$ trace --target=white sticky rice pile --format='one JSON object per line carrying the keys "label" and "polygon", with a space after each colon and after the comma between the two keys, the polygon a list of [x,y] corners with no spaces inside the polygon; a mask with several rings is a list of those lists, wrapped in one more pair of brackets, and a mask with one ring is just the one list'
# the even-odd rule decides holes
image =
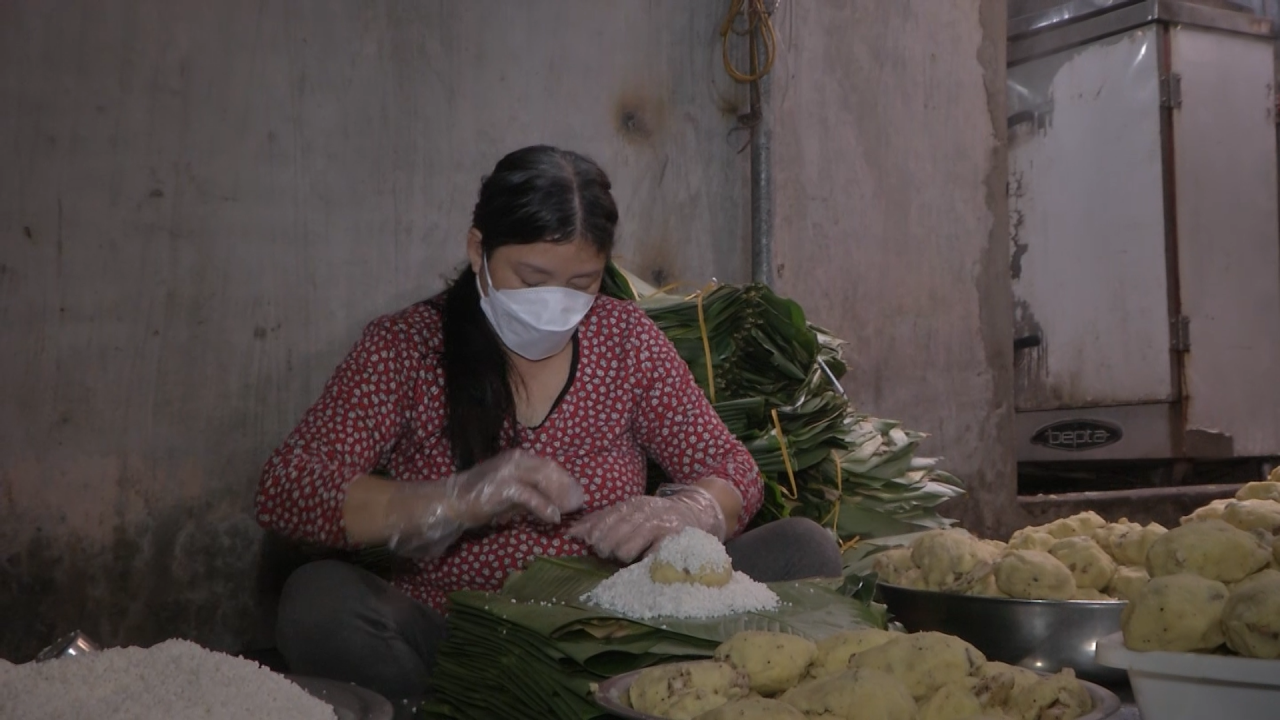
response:
{"label": "white sticky rice pile", "polygon": [[269,718],[273,720],[336,720],[333,709],[283,677],[251,661],[207,650],[186,640],[170,640],[149,648],[111,648],[92,654],[18,665],[0,662],[0,718],[7,720],[243,720],[247,718]]}
{"label": "white sticky rice pile", "polygon": [[656,561],[669,563],[678,569],[697,573],[705,568],[729,566],[730,561],[724,547],[714,536],[696,529],[686,529],[666,539],[653,554],[607,578],[583,597],[584,601],[627,617],[640,620],[662,617],[702,619],[755,611],[775,609],[779,604],[779,597],[764,584],[757,582],[736,570],[727,584],[715,587],[692,583],[659,584],[651,578],[651,565]]}

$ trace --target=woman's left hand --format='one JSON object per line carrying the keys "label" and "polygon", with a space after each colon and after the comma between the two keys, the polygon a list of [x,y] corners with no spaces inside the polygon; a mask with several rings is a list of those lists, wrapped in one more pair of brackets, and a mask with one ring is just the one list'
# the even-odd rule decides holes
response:
{"label": "woman's left hand", "polygon": [[694,527],[713,535],[722,541],[726,540],[727,530],[724,509],[711,493],[701,487],[667,485],[659,489],[659,496],[637,496],[618,504],[587,515],[569,528],[568,535],[586,541],[600,557],[616,559],[625,563],[631,563],[663,539],[688,527]]}

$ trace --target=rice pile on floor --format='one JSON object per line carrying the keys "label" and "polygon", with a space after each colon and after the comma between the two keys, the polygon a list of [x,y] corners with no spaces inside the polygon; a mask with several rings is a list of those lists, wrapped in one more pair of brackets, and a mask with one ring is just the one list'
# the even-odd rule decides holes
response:
{"label": "rice pile on floor", "polygon": [[654,582],[651,576],[651,565],[657,561],[665,561],[680,570],[697,573],[713,568],[728,566],[730,561],[724,547],[715,537],[696,529],[687,529],[664,541],[655,552],[641,561],[619,571],[582,597],[584,601],[629,618],[641,620],[662,617],[702,619],[778,608],[779,597],[769,588],[736,571],[727,584],[717,587],[688,583],[661,584]]}
{"label": "rice pile on floor", "polygon": [[251,661],[208,650],[187,640],[170,640],[149,648],[112,648],[87,655],[19,665],[0,663],[0,716],[6,719],[91,720],[243,720],[247,718],[269,718],[273,720],[336,720],[333,709],[283,677]]}

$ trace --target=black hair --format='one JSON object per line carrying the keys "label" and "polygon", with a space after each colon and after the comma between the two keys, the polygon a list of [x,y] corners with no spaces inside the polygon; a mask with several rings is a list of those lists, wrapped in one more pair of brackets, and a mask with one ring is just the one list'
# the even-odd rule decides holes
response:
{"label": "black hair", "polygon": [[[531,146],[507,154],[482,181],[471,224],[480,234],[484,256],[505,245],[545,242],[567,243],[582,239],[607,257],[611,254],[618,215],[608,177],[595,162],[580,154],[548,146]],[[493,456],[512,443],[510,432],[515,427],[515,404],[509,360],[501,342],[481,310],[475,272],[468,265],[449,287],[443,302],[443,367],[448,408],[446,429],[457,471],[465,470]]]}

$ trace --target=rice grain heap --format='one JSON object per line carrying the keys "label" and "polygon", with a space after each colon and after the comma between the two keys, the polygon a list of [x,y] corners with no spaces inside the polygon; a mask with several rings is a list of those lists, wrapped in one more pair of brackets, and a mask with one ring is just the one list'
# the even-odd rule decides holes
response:
{"label": "rice grain heap", "polygon": [[270,718],[274,720],[336,720],[333,709],[283,677],[251,661],[208,650],[187,640],[169,640],[149,648],[112,648],[82,656],[18,665],[0,663],[0,717],[51,720],[168,720],[199,717],[203,720],[242,720],[246,718]]}
{"label": "rice grain heap", "polygon": [[[652,555],[612,575],[582,597],[583,601],[630,618],[641,620],[661,617],[702,619],[778,608],[780,600],[771,589],[733,570],[725,548],[714,536],[693,528],[686,529],[666,539]],[[727,582],[719,582],[725,572],[732,573]],[[684,579],[675,582],[661,580],[676,577]],[[672,569],[675,573],[660,571],[664,567]]]}
{"label": "rice grain heap", "polygon": [[733,579],[733,568],[727,551],[715,538],[706,533],[690,528],[662,540],[650,566],[650,576],[655,583],[662,584],[688,583],[714,587],[726,585]]}

